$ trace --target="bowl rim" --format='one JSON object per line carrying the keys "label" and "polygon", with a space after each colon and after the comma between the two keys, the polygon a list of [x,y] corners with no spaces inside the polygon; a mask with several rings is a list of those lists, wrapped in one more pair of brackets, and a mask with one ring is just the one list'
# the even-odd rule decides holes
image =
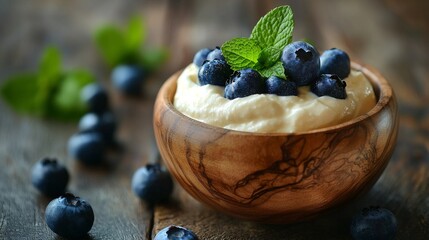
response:
{"label": "bowl rim", "polygon": [[[221,132],[228,131],[229,134],[249,136],[274,137],[300,136],[312,134],[333,132],[354,125],[375,115],[382,111],[394,97],[394,93],[392,88],[388,82],[380,72],[374,68],[365,64],[362,64],[355,61],[351,61],[351,69],[361,72],[365,75],[370,82],[373,88],[377,98],[376,105],[367,113],[342,123],[331,126],[306,131],[287,133],[274,133],[252,132],[242,131],[224,128],[208,124],[187,116],[175,108],[173,103],[174,95],[176,91],[178,78],[183,71],[182,69],[173,74],[163,85],[158,93],[163,100],[167,108],[178,117],[183,119],[201,127],[212,131]],[[169,99],[172,94],[173,99]],[[175,89],[171,89],[172,86]]]}

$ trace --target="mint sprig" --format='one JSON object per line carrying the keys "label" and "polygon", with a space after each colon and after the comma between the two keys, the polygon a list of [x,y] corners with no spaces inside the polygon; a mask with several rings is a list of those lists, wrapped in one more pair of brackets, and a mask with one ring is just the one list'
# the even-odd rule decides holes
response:
{"label": "mint sprig", "polygon": [[251,68],[258,71],[264,77],[276,76],[285,78],[285,74],[281,65],[280,56],[284,47],[292,41],[292,34],[294,26],[293,14],[291,8],[288,6],[281,6],[272,10],[259,20],[255,27],[253,29],[250,38],[236,38],[226,42],[222,46],[222,51],[228,63],[233,70],[240,70],[246,68]]}
{"label": "mint sprig", "polygon": [[61,67],[61,57],[58,49],[51,47],[47,47],[44,52],[39,63],[39,67],[36,72],[16,74],[8,78],[0,88],[0,94],[3,98],[14,110],[18,112],[35,116],[45,117],[67,121],[76,120],[86,112],[86,108],[84,104],[80,99],[80,91],[86,85],[94,81],[94,77],[87,71],[81,70],[64,71]]}
{"label": "mint sprig", "polygon": [[113,68],[118,65],[125,64],[139,65],[149,72],[156,70],[168,57],[168,51],[164,48],[144,48],[143,46],[145,42],[147,33],[146,27],[140,17],[132,17],[129,21],[127,26],[122,29],[116,26],[110,25],[105,25],[96,30],[94,38],[97,48],[103,59],[109,67]]}

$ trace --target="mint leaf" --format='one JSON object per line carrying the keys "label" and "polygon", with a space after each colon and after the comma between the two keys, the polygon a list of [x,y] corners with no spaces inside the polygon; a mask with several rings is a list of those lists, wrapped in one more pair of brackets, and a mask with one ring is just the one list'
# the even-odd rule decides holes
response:
{"label": "mint leaf", "polygon": [[259,55],[258,58],[258,65],[260,65],[262,69],[263,67],[268,68],[272,66],[278,61],[279,61],[280,57],[281,50],[277,49],[274,47],[268,47],[270,48],[263,49]]}
{"label": "mint leaf", "polygon": [[288,6],[281,6],[272,10],[259,20],[257,24],[253,29],[250,38],[255,40],[259,45],[263,49],[271,47],[281,50],[288,44],[292,41],[292,34],[294,26],[293,14],[291,8]]}
{"label": "mint leaf", "polygon": [[43,111],[43,105],[40,105],[38,101],[36,101],[37,95],[37,74],[26,73],[28,74],[21,74],[13,76],[6,80],[4,84],[1,87],[0,91],[1,95],[5,101],[7,103],[14,109],[18,112],[25,113],[31,113],[36,115],[40,115]]}
{"label": "mint leaf", "polygon": [[125,39],[126,43],[127,51],[136,52],[140,49],[141,45],[144,41],[146,36],[146,29],[141,19],[137,16],[132,18],[131,18],[128,24],[128,26],[125,32]]}
{"label": "mint leaf", "polygon": [[[39,69],[37,79],[37,86],[36,97],[34,100],[38,106],[44,106],[49,100],[50,95],[54,90],[54,89],[60,80],[61,76],[61,57],[59,52],[57,48],[49,47],[44,50],[43,56],[41,58],[39,65]],[[44,115],[46,108],[41,108],[41,114]]]}
{"label": "mint leaf", "polygon": [[55,48],[53,47],[49,47],[44,50],[41,60],[39,64],[39,76],[42,76],[43,78],[51,80],[56,78],[60,75],[61,67],[61,59],[59,51]]}
{"label": "mint leaf", "polygon": [[82,101],[80,97],[81,91],[83,87],[90,83],[94,82],[94,78],[89,72],[81,70],[76,70],[64,74],[64,77],[53,94],[49,105],[49,109],[48,116],[54,118],[65,120],[77,120],[81,116],[87,111],[86,105]]}
{"label": "mint leaf", "polygon": [[254,40],[245,38],[236,38],[231,40],[224,43],[221,48],[224,56],[229,64],[233,70],[240,70],[244,68],[253,68],[258,61],[259,54],[262,50]]}
{"label": "mint leaf", "polygon": [[110,67],[114,67],[122,62],[127,52],[127,45],[126,40],[122,32],[120,32],[117,28],[110,26],[106,26],[96,31],[95,38],[96,44],[99,51],[105,61]]}
{"label": "mint leaf", "polygon": [[275,64],[268,68],[265,68],[257,70],[262,76],[267,78],[271,76],[276,76],[281,78],[286,79],[283,66],[281,62],[279,61],[280,62],[276,62]]}

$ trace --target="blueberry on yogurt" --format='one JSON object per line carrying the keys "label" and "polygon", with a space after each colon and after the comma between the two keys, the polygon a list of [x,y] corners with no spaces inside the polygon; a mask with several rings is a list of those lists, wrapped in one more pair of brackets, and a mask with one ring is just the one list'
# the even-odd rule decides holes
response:
{"label": "blueberry on yogurt", "polygon": [[319,54],[317,50],[311,45],[305,42],[301,41],[297,41],[292,43],[285,46],[282,53],[281,59],[286,75],[299,86],[310,85],[320,74],[320,63]]}

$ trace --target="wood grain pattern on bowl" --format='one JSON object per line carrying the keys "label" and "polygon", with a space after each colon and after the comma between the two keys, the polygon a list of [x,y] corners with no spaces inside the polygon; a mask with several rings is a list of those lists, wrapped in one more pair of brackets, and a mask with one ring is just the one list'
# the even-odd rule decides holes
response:
{"label": "wood grain pattern on bowl", "polygon": [[209,125],[192,119],[177,111],[172,104],[180,71],[171,77],[159,91],[154,109],[154,130],[160,152],[169,170],[186,191],[198,200],[230,215],[250,220],[268,223],[287,223],[305,220],[346,201],[372,186],[382,173],[390,158],[396,142],[398,128],[397,105],[393,92],[387,81],[374,69],[352,62],[352,68],[363,72],[373,85],[378,100],[376,106],[368,113],[345,123],[334,126],[301,133],[286,134],[272,133],[252,133],[230,130]]}

